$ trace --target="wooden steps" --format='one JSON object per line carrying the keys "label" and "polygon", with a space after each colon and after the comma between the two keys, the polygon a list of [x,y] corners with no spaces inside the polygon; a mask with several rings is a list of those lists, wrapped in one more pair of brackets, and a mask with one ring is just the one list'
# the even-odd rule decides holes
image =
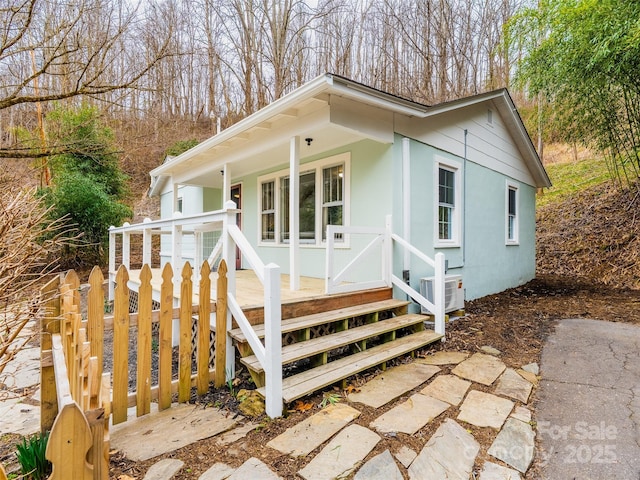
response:
{"label": "wooden steps", "polygon": [[[370,338],[396,331],[405,328],[412,327],[416,330],[423,330],[425,316],[417,314],[407,314],[349,329],[282,347],[282,364],[286,365],[303,359],[317,356],[338,348],[362,342]],[[263,369],[255,355],[251,355],[240,359],[242,363],[256,373],[262,373]],[[359,345],[360,350],[365,350],[366,345]]]}
{"label": "wooden steps", "polygon": [[[416,350],[441,339],[443,336],[430,330],[425,330],[396,339],[357,353],[328,363],[310,370],[283,379],[283,399],[286,404],[295,400],[355,374],[383,363],[397,357]],[[265,396],[265,390],[263,386],[257,390],[261,395]]]}
{"label": "wooden steps", "polygon": [[[395,314],[404,313],[409,302],[400,300],[390,299],[365,304],[342,308],[330,311],[311,314],[282,320],[281,325],[281,330],[283,334],[306,329],[347,319],[376,313],[384,311],[389,311]],[[229,335],[238,343],[242,343],[246,342],[246,338],[239,327],[229,331]],[[259,338],[264,338],[264,324],[254,325],[254,330]]]}

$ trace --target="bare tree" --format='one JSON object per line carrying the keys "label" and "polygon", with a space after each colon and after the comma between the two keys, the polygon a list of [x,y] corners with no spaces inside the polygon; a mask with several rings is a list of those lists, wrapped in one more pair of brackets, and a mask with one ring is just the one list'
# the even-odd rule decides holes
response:
{"label": "bare tree", "polygon": [[[22,105],[69,99],[77,97],[96,98],[109,93],[120,92],[135,87],[154,65],[167,55],[170,35],[160,40],[156,50],[147,49],[143,62],[132,46],[140,44],[139,39],[153,33],[147,30],[153,26],[143,20],[150,8],[133,7],[131,3],[99,0],[81,0],[74,2],[59,0],[6,0],[0,8],[0,111]],[[46,150],[35,152],[30,148],[21,149],[9,147],[1,147],[0,157],[31,157],[49,154]]]}

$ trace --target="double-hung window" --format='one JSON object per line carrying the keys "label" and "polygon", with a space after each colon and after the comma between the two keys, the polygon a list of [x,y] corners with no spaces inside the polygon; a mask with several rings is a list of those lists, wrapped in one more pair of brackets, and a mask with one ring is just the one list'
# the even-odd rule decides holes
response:
{"label": "double-hung window", "polygon": [[454,247],[459,245],[461,226],[460,218],[461,214],[461,177],[460,166],[455,162],[448,162],[446,163],[437,163],[435,181],[437,185],[435,202],[436,206],[436,220],[435,224],[436,236],[436,246],[441,247]]}
{"label": "double-hung window", "polygon": [[518,207],[519,209],[518,200],[518,186],[508,183],[507,182],[506,195],[506,244],[518,244],[519,239],[518,230]]}
{"label": "double-hung window", "polygon": [[[319,245],[326,240],[326,225],[344,225],[347,216],[348,178],[350,154],[346,153],[321,160],[301,165],[299,179],[299,236],[301,244]],[[285,245],[290,239],[290,177],[288,171],[284,170],[260,178],[258,182],[262,191],[260,208],[262,215],[260,237],[261,241]]]}
{"label": "double-hung window", "polygon": [[323,240],[326,240],[326,229],[327,225],[343,225],[344,191],[344,165],[340,164],[323,169],[322,228],[322,234]]}
{"label": "double-hung window", "polygon": [[261,183],[261,240],[265,242],[271,242],[275,241],[275,210],[276,206],[275,191],[275,181],[272,180]]}

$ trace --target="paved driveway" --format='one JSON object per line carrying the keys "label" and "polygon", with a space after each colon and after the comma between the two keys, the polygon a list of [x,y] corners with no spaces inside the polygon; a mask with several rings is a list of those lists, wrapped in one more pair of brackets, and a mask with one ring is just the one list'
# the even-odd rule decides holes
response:
{"label": "paved driveway", "polygon": [[581,319],[570,319],[559,322],[556,331],[548,340],[543,350],[541,365],[542,380],[538,394],[539,401],[536,409],[538,434],[542,451],[537,452],[544,464],[542,478],[557,480],[621,479],[640,480],[640,327],[627,324]]}

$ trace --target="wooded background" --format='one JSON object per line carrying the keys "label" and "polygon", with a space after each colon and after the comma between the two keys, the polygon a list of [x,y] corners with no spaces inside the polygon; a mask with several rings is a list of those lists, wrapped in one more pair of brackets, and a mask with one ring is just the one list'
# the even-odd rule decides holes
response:
{"label": "wooded background", "polygon": [[38,108],[45,117],[52,100],[95,104],[116,135],[123,169],[134,179],[134,192],[148,185],[147,172],[162,161],[166,148],[178,140],[203,139],[215,133],[218,121],[223,129],[324,72],[334,73],[421,103],[432,104],[509,85],[514,64],[522,54],[518,45],[504,43],[504,26],[517,10],[531,2],[523,0],[320,0],[316,3],[302,0],[176,0],[129,2],[118,0],[82,0],[71,3],[64,0],[5,0],[0,10],[0,157],[9,158],[33,155],[37,137],[26,143],[27,132],[39,132],[44,146],[46,133],[39,123]]}

